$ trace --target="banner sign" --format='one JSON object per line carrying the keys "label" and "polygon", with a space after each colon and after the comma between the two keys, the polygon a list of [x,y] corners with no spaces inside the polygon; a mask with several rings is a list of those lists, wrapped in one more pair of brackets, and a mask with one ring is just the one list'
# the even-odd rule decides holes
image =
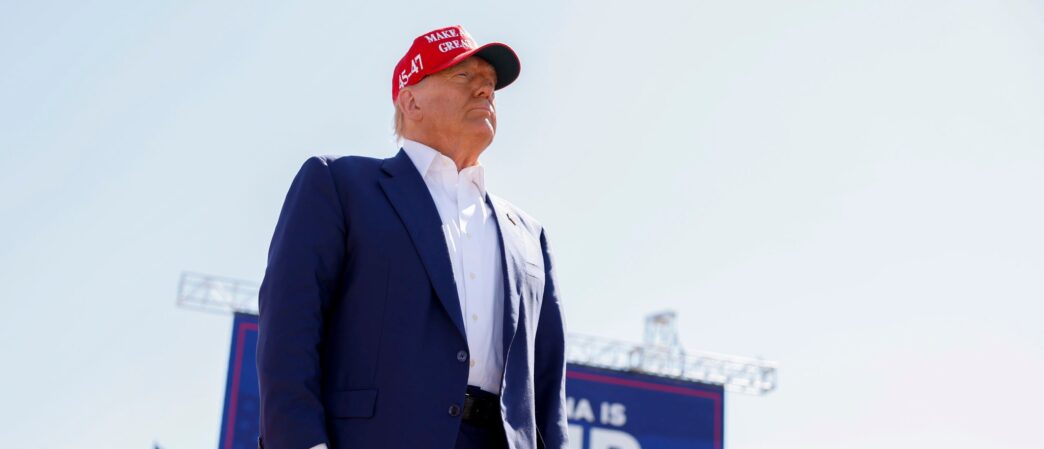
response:
{"label": "banner sign", "polygon": [[620,372],[570,364],[567,367],[567,411],[571,449],[723,449],[723,387],[643,374]]}
{"label": "banner sign", "polygon": [[225,393],[223,417],[220,432],[219,449],[257,449],[258,443],[260,406],[258,380],[256,365],[256,350],[258,335],[258,317],[252,314],[236,313],[233,321],[231,345]]}

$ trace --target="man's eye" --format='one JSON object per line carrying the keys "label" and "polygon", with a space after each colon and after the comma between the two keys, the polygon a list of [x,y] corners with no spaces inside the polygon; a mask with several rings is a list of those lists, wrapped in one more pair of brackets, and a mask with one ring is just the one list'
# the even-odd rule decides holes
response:
{"label": "man's eye", "polygon": [[458,73],[456,76],[460,77],[464,77],[465,78],[469,77],[469,74],[466,72],[460,72],[462,73]]}

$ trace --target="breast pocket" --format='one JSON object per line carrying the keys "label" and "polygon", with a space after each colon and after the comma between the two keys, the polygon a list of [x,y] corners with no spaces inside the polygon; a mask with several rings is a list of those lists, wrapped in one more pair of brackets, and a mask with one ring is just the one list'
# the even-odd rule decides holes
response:
{"label": "breast pocket", "polygon": [[520,227],[517,237],[517,245],[520,250],[524,275],[518,280],[523,284],[522,292],[530,310],[534,312],[534,317],[538,315],[545,283],[544,258],[538,238]]}
{"label": "breast pocket", "polygon": [[523,249],[524,262],[526,273],[532,276],[543,279],[544,275],[543,253],[538,239],[525,231],[520,231],[519,236]]}
{"label": "breast pocket", "polygon": [[538,306],[542,298],[545,281],[545,274],[542,262],[536,263],[528,259],[523,263],[525,272],[524,281],[526,285],[526,290],[531,300]]}
{"label": "breast pocket", "polygon": [[543,282],[544,276],[544,272],[542,264],[535,263],[527,259],[525,262],[525,271],[528,276],[538,279]]}

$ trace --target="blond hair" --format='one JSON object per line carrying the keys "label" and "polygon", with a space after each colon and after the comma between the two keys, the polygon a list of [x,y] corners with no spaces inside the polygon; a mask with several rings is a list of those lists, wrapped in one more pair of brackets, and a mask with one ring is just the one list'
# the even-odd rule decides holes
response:
{"label": "blond hair", "polygon": [[396,102],[393,123],[393,136],[397,142],[401,142],[403,138],[402,134],[404,126],[404,116],[402,111]]}

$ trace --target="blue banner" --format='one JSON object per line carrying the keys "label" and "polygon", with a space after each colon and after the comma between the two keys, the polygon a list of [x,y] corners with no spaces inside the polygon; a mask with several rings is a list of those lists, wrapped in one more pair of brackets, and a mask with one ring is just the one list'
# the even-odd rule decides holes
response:
{"label": "blue banner", "polygon": [[219,449],[256,449],[259,430],[259,387],[256,366],[256,350],[258,335],[258,316],[249,314],[236,313],[234,318],[225,394],[223,415],[220,432]]}
{"label": "blue banner", "polygon": [[614,371],[569,364],[567,368],[567,385],[566,389],[571,449],[721,449],[723,445],[723,414],[724,398],[723,387],[648,375]]}

